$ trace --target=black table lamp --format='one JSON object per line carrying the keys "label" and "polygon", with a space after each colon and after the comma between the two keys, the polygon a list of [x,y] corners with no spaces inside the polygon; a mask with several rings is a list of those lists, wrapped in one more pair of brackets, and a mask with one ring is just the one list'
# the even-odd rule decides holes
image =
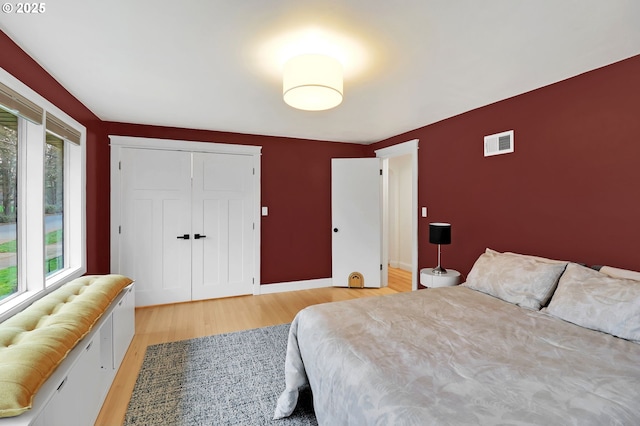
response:
{"label": "black table lamp", "polygon": [[441,266],[441,254],[440,245],[445,244],[451,244],[451,223],[429,223],[429,242],[438,245],[438,266],[431,271],[435,274],[444,274],[448,271]]}

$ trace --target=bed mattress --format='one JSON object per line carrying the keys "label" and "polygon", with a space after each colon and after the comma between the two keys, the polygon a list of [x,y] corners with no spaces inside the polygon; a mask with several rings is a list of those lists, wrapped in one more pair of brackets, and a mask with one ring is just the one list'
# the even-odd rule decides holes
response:
{"label": "bed mattress", "polygon": [[311,306],[299,312],[291,326],[285,367],[286,389],[278,401],[276,417],[288,416],[295,407],[298,389],[306,385],[311,386],[316,414],[320,425],[487,425],[502,424],[525,425],[640,425],[640,345],[611,335],[577,326],[536,310],[526,309],[465,287],[460,286],[434,289]]}

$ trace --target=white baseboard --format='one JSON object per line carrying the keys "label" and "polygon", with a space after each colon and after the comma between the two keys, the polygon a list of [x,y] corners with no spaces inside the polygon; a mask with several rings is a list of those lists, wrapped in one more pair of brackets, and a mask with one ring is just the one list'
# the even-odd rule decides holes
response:
{"label": "white baseboard", "polygon": [[254,293],[254,295],[275,293],[310,289],[328,287],[332,286],[332,278],[325,278],[323,279],[317,279],[298,281],[279,283],[259,285]]}
{"label": "white baseboard", "polygon": [[403,262],[399,262],[399,268],[406,271],[412,271],[412,264],[410,263]]}
{"label": "white baseboard", "polygon": [[390,260],[389,262],[389,266],[407,271],[412,271],[412,264],[396,260]]}

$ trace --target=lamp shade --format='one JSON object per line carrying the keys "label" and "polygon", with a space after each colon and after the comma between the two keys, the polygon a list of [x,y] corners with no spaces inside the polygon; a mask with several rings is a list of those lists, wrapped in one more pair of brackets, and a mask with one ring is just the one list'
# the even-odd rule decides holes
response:
{"label": "lamp shade", "polygon": [[290,59],[284,64],[283,79],[283,99],[289,105],[298,109],[312,111],[319,111],[332,108],[340,104],[343,98],[343,68],[339,61],[329,56],[317,54],[303,54]]}
{"label": "lamp shade", "polygon": [[451,244],[451,224],[447,223],[429,223],[429,242],[433,244]]}

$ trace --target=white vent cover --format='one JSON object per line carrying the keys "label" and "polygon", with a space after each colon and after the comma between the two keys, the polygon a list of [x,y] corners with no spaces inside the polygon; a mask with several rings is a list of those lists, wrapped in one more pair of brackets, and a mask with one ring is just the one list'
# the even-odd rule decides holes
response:
{"label": "white vent cover", "polygon": [[484,137],[484,157],[514,152],[514,132],[515,131],[511,130],[487,136]]}

